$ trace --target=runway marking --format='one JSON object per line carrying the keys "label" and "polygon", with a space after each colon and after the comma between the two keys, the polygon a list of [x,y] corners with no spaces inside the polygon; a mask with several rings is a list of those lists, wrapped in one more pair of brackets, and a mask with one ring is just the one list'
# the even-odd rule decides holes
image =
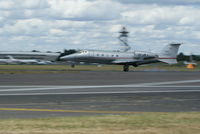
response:
{"label": "runway marking", "polygon": [[[4,91],[8,92],[15,91],[29,91],[44,90],[67,89],[77,89],[94,88],[128,88],[133,87],[137,88],[142,87],[146,88],[151,87],[170,87],[178,87],[182,88],[189,87],[200,88],[200,84],[199,86],[186,86],[188,85],[182,86],[175,85],[173,86],[162,86],[163,85],[174,84],[189,83],[193,83],[200,82],[200,80],[185,80],[181,81],[174,81],[160,82],[144,83],[135,84],[119,85],[104,85],[88,86],[52,86],[43,86],[45,85],[37,86],[32,85],[30,86],[0,86],[0,88],[16,88],[14,89],[0,89],[0,92],[4,92]],[[160,84],[161,86],[159,86]]]}
{"label": "runway marking", "polygon": [[142,86],[143,85],[138,86],[140,85],[111,85],[109,86],[74,86],[58,87],[54,87],[38,88],[29,88],[13,89],[0,89],[0,92],[5,92],[20,91],[31,91],[46,90],[55,90],[70,89],[84,89],[99,88],[200,88],[200,84],[198,87],[198,85],[196,86],[178,86],[174,85],[170,86],[154,86],[148,85],[150,86],[146,85]]}
{"label": "runway marking", "polygon": [[67,110],[51,109],[35,109],[19,108],[0,108],[0,111],[22,111],[37,112],[57,112],[72,113],[93,113],[108,114],[134,114],[139,112],[135,112],[121,111],[105,111],[91,110],[92,111],[88,110]]}
{"label": "runway marking", "polygon": [[82,95],[97,94],[125,94],[132,93],[136,94],[137,92],[137,94],[142,93],[180,93],[184,92],[182,93],[196,92],[200,92],[200,90],[161,90],[157,91],[115,91],[99,92],[86,92],[88,91],[82,92],[70,92],[66,93],[66,92],[61,93],[63,92],[57,93],[20,93],[4,94],[0,94],[0,96],[18,96],[33,95]]}
{"label": "runway marking", "polygon": [[199,80],[188,80],[176,81],[172,81],[158,82],[142,83],[134,84],[118,85],[100,85],[88,86],[90,85],[86,86],[88,85],[84,86],[76,86],[60,85],[61,86],[53,85],[16,85],[10,86],[6,85],[0,86],[1,89],[1,87],[14,88],[22,87],[26,88],[24,87],[37,88],[42,88],[51,87],[53,88],[58,87],[63,88],[61,87],[65,88],[64,87],[76,88],[85,87],[85,88],[92,87],[106,87],[121,86],[144,86],[157,85],[172,84],[190,83],[193,83],[200,82],[200,78]]}
{"label": "runway marking", "polygon": [[[142,83],[137,84],[117,85],[107,85],[87,86],[32,86],[0,86],[0,88],[4,88],[5,89],[0,89],[0,96],[19,95],[50,95],[55,94],[59,95],[64,94],[108,94],[129,93],[165,93],[191,92],[200,92],[200,85],[190,85],[192,86],[184,85],[186,86],[180,85],[167,85],[170,84],[174,84],[189,83],[193,83],[200,82],[200,80],[185,80],[181,81],[172,81],[162,82]],[[91,89],[94,88],[116,88],[115,91],[101,91],[103,92],[96,91],[98,92],[92,91],[70,91],[70,89]],[[157,89],[151,90],[140,90],[132,89],[131,91],[129,90],[123,89],[125,90],[121,91],[118,90],[122,88],[183,88],[181,89],[171,89],[155,90]],[[39,93],[28,93],[28,90],[29,91],[42,91]],[[48,90],[55,90],[54,92],[50,93],[43,92]],[[60,92],[59,94],[58,90],[64,90],[66,91],[64,92]],[[19,93],[15,93],[21,91],[27,91],[27,92]],[[192,88],[199,88],[197,89],[190,89]],[[189,89],[184,89],[184,88],[188,88]],[[16,92],[14,93],[11,92]]]}
{"label": "runway marking", "polygon": [[145,83],[143,84],[148,85],[161,85],[172,84],[176,84],[189,83],[193,83],[200,82],[200,80],[183,80],[181,81],[173,81],[159,82]]}

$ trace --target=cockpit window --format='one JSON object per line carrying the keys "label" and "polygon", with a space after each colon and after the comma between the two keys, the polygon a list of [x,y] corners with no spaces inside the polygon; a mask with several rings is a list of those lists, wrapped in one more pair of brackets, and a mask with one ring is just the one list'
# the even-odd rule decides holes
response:
{"label": "cockpit window", "polygon": [[84,53],[88,53],[88,51],[82,50],[77,53],[79,53],[83,54]]}

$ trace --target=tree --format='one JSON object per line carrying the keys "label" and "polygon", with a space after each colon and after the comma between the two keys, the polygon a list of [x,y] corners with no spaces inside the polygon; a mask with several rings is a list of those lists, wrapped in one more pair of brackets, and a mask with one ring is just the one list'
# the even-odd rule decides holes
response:
{"label": "tree", "polygon": [[180,61],[189,61],[189,56],[184,55],[183,53],[179,53],[177,56],[177,60]]}

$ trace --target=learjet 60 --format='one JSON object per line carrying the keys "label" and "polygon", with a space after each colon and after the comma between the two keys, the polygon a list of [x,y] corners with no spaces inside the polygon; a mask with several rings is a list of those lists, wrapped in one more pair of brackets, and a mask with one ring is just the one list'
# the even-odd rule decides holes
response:
{"label": "learjet 60", "polygon": [[83,50],[73,54],[67,55],[60,58],[63,60],[69,61],[73,63],[80,62],[90,63],[107,64],[123,65],[123,71],[128,72],[129,70],[129,66],[133,66],[136,67],[140,65],[153,63],[160,62],[164,62],[170,64],[176,64],[177,62],[176,58],[179,47],[182,44],[178,43],[171,43],[164,47],[164,48],[160,53],[142,52],[138,51],[128,52],[112,51],[108,51],[88,50]]}

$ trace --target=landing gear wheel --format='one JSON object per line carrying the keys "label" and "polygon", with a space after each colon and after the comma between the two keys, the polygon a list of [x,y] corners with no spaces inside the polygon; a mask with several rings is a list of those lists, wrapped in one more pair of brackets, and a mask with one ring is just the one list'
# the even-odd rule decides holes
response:
{"label": "landing gear wheel", "polygon": [[71,68],[75,68],[75,64],[71,64]]}
{"label": "landing gear wheel", "polygon": [[126,72],[130,71],[129,70],[129,65],[124,65],[123,67],[123,71]]}

